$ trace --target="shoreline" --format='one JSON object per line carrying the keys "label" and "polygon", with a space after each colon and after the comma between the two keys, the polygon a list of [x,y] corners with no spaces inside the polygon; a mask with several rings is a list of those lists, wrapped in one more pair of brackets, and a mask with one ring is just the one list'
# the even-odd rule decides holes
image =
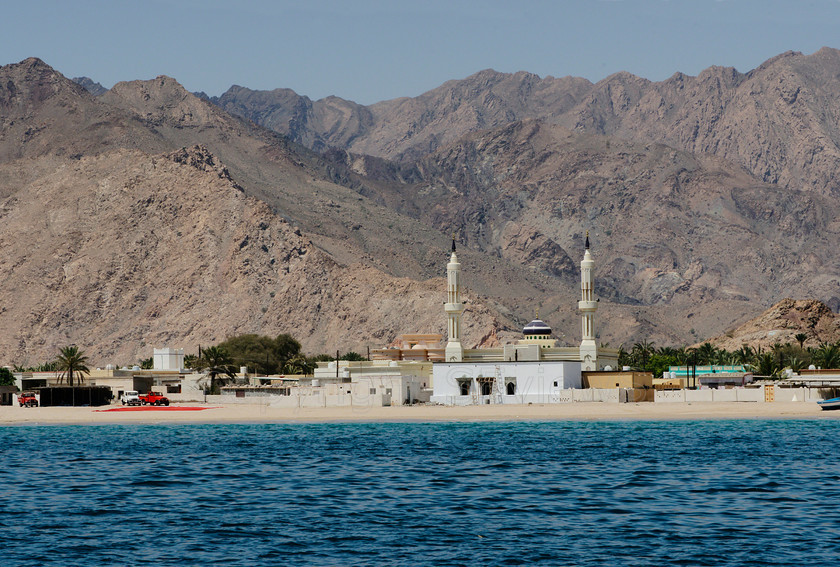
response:
{"label": "shoreline", "polygon": [[[281,408],[257,404],[174,404],[167,410],[150,408],[139,411],[103,411],[123,406],[81,407],[51,407],[23,408],[16,406],[0,406],[0,426],[29,425],[166,424],[346,423],[351,422],[387,423],[391,422],[432,423],[438,422],[581,421],[658,421],[756,419],[760,420],[811,419],[840,419],[840,411],[823,411],[815,402],[775,402],[771,403],[721,402],[630,403],[626,404],[588,402],[561,404],[454,406],[339,407],[325,408]],[[179,407],[192,411],[178,411]]]}

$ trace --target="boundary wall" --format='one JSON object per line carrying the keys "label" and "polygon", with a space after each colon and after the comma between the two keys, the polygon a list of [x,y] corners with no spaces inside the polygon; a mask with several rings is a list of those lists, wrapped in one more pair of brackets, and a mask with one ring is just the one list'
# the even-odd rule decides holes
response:
{"label": "boundary wall", "polygon": [[[670,402],[756,402],[765,403],[765,388],[755,388],[710,389],[690,390],[664,390],[655,392],[655,402],[665,403]],[[798,401],[803,402],[815,402],[824,399],[820,389],[803,387],[797,388],[781,388],[773,385],[773,401],[784,402]]]}

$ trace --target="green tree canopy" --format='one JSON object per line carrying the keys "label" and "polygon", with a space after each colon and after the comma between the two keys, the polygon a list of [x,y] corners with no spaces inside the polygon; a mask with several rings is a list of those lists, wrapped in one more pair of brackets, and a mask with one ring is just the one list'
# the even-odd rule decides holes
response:
{"label": "green tree canopy", "polygon": [[301,354],[301,344],[289,334],[280,334],[275,338],[254,334],[246,334],[228,338],[217,346],[223,349],[229,354],[232,363],[241,366],[246,366],[261,374],[277,374],[287,372],[285,368],[290,361]]}
{"label": "green tree canopy", "polygon": [[9,369],[4,367],[0,367],[0,386],[12,386],[16,384],[15,379],[13,373]]}
{"label": "green tree canopy", "polygon": [[218,393],[217,379],[221,376],[221,382],[224,382],[235,377],[235,367],[230,356],[224,348],[214,346],[202,350],[201,355],[196,364],[198,369],[206,373],[210,378],[210,393],[214,394]]}
{"label": "green tree canopy", "polygon": [[88,359],[86,355],[75,346],[68,346],[61,349],[58,357],[56,361],[57,365],[57,370],[60,372],[59,379],[60,384],[66,377],[70,386],[74,386],[74,376],[79,378],[80,383],[84,380],[84,375],[89,374],[89,369],[87,366]]}
{"label": "green tree canopy", "polygon": [[340,356],[340,360],[349,361],[363,361],[367,360],[366,357],[360,354],[353,351],[350,351]]}

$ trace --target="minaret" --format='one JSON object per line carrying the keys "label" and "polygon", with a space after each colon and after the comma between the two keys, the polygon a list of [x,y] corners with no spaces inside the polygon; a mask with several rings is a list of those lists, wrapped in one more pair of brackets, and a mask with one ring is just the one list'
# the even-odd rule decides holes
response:
{"label": "minaret", "polygon": [[445,362],[459,362],[463,361],[464,350],[460,340],[461,330],[461,315],[464,311],[464,307],[460,300],[460,264],[457,258],[455,241],[453,237],[452,246],[452,251],[449,263],[447,265],[448,286],[445,307],[448,323],[448,340],[445,350]]}
{"label": "minaret", "polygon": [[592,272],[594,265],[590,252],[589,234],[587,230],[586,236],[584,257],[581,263],[581,299],[578,306],[581,313],[582,329],[582,339],[580,347],[580,358],[582,365],[581,369],[585,371],[592,370],[597,370],[597,346],[595,341],[594,316],[597,309],[597,303],[593,295],[594,281]]}

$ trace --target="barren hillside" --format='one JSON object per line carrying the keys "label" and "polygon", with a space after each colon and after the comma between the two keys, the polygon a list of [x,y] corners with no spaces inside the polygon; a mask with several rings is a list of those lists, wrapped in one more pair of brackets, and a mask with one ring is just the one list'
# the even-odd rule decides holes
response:
{"label": "barren hillside", "polygon": [[528,73],[503,74],[488,69],[458,81],[450,81],[418,97],[385,101],[366,107],[334,97],[313,102],[286,89],[267,92],[234,87],[214,101],[230,112],[241,115],[318,150],[332,146],[358,153],[411,162],[470,133],[533,117],[558,123],[576,131],[610,135],[638,141],[661,143],[693,153],[710,153],[746,167],[760,181],[829,195],[840,189],[837,173],[840,154],[840,51],[826,47],[811,55],[789,52],[774,57],[747,73],[724,67],[710,67],[695,77],[677,73],[665,81],[653,82],[622,71],[594,84],[580,78],[541,77]]}
{"label": "barren hillside", "polygon": [[[132,362],[150,356],[152,346],[195,348],[237,333],[294,333],[310,352],[382,347],[403,332],[443,332],[443,276],[451,235],[456,235],[470,303],[465,322],[468,345],[512,340],[537,309],[565,344],[579,341],[577,269],[585,232],[590,231],[596,265],[599,341],[616,345],[647,338],[660,345],[695,342],[745,321],[782,297],[811,297],[840,308],[837,205],[829,189],[759,176],[734,153],[725,157],[650,141],[636,132],[656,127],[674,136],[687,117],[677,106],[704,99],[701,124],[726,122],[734,92],[763,73],[781,72],[778,60],[748,75],[718,69],[695,80],[718,85],[719,98],[678,89],[675,82],[652,83],[624,74],[594,85],[578,79],[542,79],[526,73],[503,75],[486,70],[465,81],[453,81],[417,99],[388,101],[367,109],[337,100],[298,103],[298,128],[285,133],[318,149],[342,138],[344,146],[402,158],[402,163],[338,148],[320,154],[188,92],[170,77],[121,83],[97,97],[35,58],[0,69],[0,271],[0,363],[35,364],[53,357],[58,347],[73,342],[91,353],[95,364]],[[793,55],[779,59],[814,83],[833,63],[831,50],[809,57]],[[637,114],[652,90],[682,101],[657,121]],[[831,140],[829,111],[807,124],[826,129],[825,146]],[[264,115],[260,95],[251,100],[254,120]],[[801,178],[802,167],[790,165],[785,175]],[[758,119],[764,128],[775,119],[769,114]],[[574,115],[573,130],[559,125]]]}

